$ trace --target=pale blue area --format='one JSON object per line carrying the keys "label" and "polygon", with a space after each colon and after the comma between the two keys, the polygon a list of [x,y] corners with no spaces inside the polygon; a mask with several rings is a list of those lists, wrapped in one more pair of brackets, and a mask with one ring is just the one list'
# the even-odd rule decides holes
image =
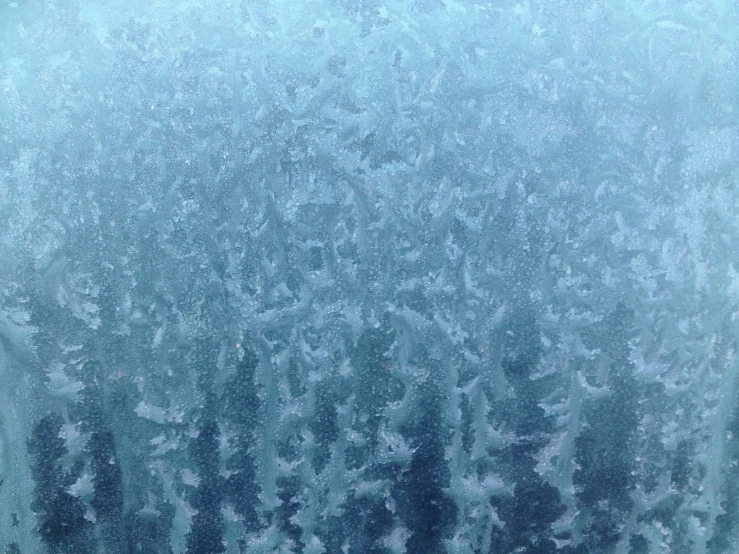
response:
{"label": "pale blue area", "polygon": [[737,160],[739,155],[737,9],[733,2],[525,2],[330,0],[174,1],[2,1],[0,5],[0,547],[7,553],[240,553],[729,554],[739,550],[739,429],[736,328],[739,311]]}

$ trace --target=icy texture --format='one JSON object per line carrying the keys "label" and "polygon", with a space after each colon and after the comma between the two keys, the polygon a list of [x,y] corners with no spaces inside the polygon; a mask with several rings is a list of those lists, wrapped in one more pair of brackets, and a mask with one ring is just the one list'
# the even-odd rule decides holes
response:
{"label": "icy texture", "polygon": [[725,554],[739,552],[739,367],[737,357],[739,298],[739,42],[736,3],[721,0],[669,1],[281,0],[183,1],[1,0],[0,22],[0,550],[8,554],[408,553]]}

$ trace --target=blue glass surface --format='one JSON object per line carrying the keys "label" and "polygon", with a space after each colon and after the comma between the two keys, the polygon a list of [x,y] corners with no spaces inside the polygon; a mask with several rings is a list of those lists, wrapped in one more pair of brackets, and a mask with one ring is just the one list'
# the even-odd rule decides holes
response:
{"label": "blue glass surface", "polygon": [[739,257],[739,9],[733,1],[382,0],[0,0],[0,552],[7,554],[267,554],[732,554],[739,551],[739,359]]}

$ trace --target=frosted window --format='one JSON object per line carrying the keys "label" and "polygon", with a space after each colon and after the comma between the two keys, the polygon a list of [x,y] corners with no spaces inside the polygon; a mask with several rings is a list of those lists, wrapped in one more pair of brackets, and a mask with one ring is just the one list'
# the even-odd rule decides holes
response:
{"label": "frosted window", "polygon": [[263,0],[185,1],[0,0],[0,552],[7,554],[295,554],[732,554],[739,551],[739,334],[739,96],[739,12],[733,2],[398,0]]}

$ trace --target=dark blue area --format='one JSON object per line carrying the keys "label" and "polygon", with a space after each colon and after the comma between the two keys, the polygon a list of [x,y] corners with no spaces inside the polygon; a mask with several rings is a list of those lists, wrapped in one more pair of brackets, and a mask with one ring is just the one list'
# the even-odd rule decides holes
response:
{"label": "dark blue area", "polygon": [[192,519],[192,523],[187,538],[187,554],[213,554],[226,551],[224,540],[224,526],[221,508],[223,497],[223,488],[222,479],[219,474],[220,468],[219,445],[219,430],[218,425],[213,419],[206,419],[200,427],[198,436],[194,440],[192,444],[192,458],[196,472],[200,480],[198,485],[191,496],[191,503],[196,512]]}
{"label": "dark blue area", "polygon": [[40,537],[53,551],[65,554],[82,554],[95,552],[92,534],[92,527],[89,521],[85,519],[85,509],[80,499],[67,491],[68,487],[74,483],[81,474],[82,464],[76,463],[69,469],[62,467],[62,460],[67,451],[60,436],[63,421],[56,415],[48,415],[41,419],[34,428],[28,445],[29,453],[33,458],[31,467],[35,483],[34,498],[31,508],[36,512],[38,524],[37,530]]}

